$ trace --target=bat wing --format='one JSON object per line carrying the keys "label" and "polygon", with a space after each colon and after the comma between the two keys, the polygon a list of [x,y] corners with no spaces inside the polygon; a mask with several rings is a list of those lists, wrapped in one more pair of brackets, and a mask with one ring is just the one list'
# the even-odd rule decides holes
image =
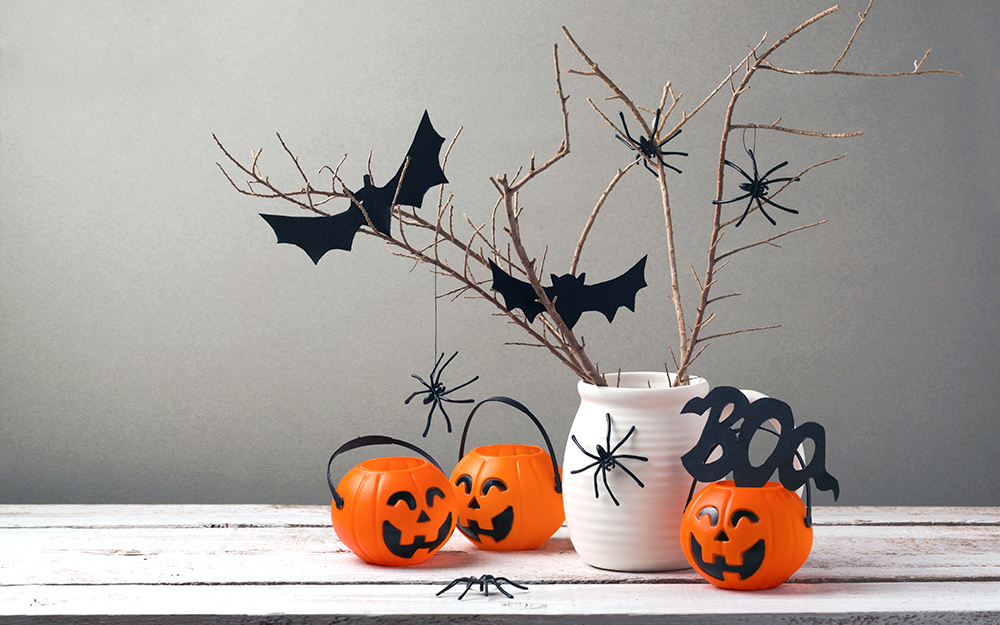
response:
{"label": "bat wing", "polygon": [[[395,195],[397,204],[417,207],[421,207],[424,196],[431,187],[448,182],[439,163],[440,150],[444,140],[433,128],[427,112],[425,111],[406,156],[409,160],[409,165],[404,161],[391,180],[382,189],[388,191],[388,201],[390,205]],[[398,182],[403,174],[403,166],[406,165],[406,171],[401,186]],[[396,197],[397,186],[399,186],[399,193]]]}
{"label": "bat wing", "polygon": [[357,230],[365,223],[364,216],[355,204],[350,209],[338,214],[327,216],[308,217],[260,214],[276,233],[278,243],[291,243],[303,249],[316,265],[327,251],[334,249],[350,250]]}
{"label": "bat wing", "polygon": [[397,203],[420,208],[425,193],[433,186],[448,182],[438,161],[439,152],[444,140],[434,129],[425,110],[407,154],[409,161],[403,181],[400,186],[405,160],[389,183],[381,187],[374,187],[369,176],[364,176],[364,186],[352,195],[364,208],[353,202],[347,210],[331,216],[304,217],[261,214],[275,232],[278,243],[291,243],[303,249],[316,265],[325,253],[333,249],[351,250],[354,237],[360,227],[367,224],[365,212],[375,229],[386,235],[390,234],[392,201],[399,187]]}
{"label": "bat wing", "polygon": [[492,289],[498,292],[503,297],[506,310],[520,309],[525,315],[529,323],[533,322],[534,318],[545,309],[537,299],[539,298],[530,284],[512,277],[490,260],[490,265],[493,276]]}
{"label": "bat wing", "polygon": [[644,276],[645,263],[648,257],[644,256],[635,265],[622,275],[607,281],[584,287],[584,302],[580,307],[586,311],[591,310],[601,312],[612,323],[618,308],[624,306],[634,313],[636,295],[639,290],[647,286]]}

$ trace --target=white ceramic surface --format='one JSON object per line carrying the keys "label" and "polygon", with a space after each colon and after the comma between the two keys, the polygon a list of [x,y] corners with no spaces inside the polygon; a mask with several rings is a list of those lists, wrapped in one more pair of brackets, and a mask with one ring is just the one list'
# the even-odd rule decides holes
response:
{"label": "white ceramic surface", "polygon": [[[690,386],[671,388],[666,372],[632,372],[621,374],[620,385],[616,385],[618,374],[608,375],[609,387],[597,387],[581,381],[578,385],[581,403],[571,429],[563,461],[564,503],[569,534],[575,549],[588,564],[598,568],[622,571],[661,571],[688,568],[678,540],[680,521],[692,481],[680,462],[680,456],[695,446],[704,424],[704,416],[679,413],[687,401],[709,393],[709,383],[701,378],[693,378]],[[643,482],[643,488],[617,466],[607,473],[607,483],[621,505],[615,505],[599,473],[595,498],[594,476],[597,466],[576,474],[571,472],[593,463],[594,459],[585,455],[572,440],[574,436],[586,450],[595,455],[597,446],[608,449],[607,413],[612,419],[610,442],[612,449],[635,425],[636,431],[615,453],[648,457],[647,462],[623,458],[621,462]]]}

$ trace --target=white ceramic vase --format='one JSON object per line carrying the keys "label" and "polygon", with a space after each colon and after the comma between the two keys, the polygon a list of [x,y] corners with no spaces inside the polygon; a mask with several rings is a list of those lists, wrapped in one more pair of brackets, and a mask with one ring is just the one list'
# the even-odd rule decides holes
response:
{"label": "white ceramic vase", "polygon": [[[704,415],[680,414],[689,399],[706,396],[710,385],[702,378],[692,377],[689,386],[671,387],[667,374],[662,372],[630,372],[608,375],[609,387],[598,387],[581,381],[578,385],[581,403],[570,431],[563,462],[563,494],[567,525],[573,546],[586,563],[598,568],[619,571],[658,571],[689,568],[678,541],[680,522],[692,481],[680,462],[680,457],[696,444],[704,424]],[[610,451],[619,465],[605,472],[600,469],[597,459]],[[645,461],[622,456],[645,456]]]}

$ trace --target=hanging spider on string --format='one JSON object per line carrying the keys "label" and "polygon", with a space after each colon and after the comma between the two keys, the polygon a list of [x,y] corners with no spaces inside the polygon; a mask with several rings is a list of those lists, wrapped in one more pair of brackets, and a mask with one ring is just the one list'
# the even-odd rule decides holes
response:
{"label": "hanging spider on string", "polygon": [[767,213],[764,207],[764,203],[793,214],[799,214],[799,211],[778,204],[768,197],[769,185],[779,183],[786,183],[801,180],[797,177],[787,177],[768,179],[770,175],[788,164],[788,161],[783,161],[760,176],[755,154],[756,126],[754,129],[753,148],[748,148],[745,140],[746,128],[743,133],[743,146],[751,160],[753,175],[752,177],[736,164],[728,160],[724,161],[725,165],[731,167],[740,173],[748,181],[739,184],[739,188],[746,193],[737,197],[727,200],[711,201],[715,205],[727,204],[750,198],[742,215],[734,226],[739,227],[751,210],[755,202],[760,211],[772,225],[776,225],[776,221]]}
{"label": "hanging spider on string", "polygon": [[444,402],[463,404],[474,403],[474,399],[456,400],[447,396],[452,393],[478,380],[479,376],[451,389],[447,388],[440,380],[444,370],[457,355],[457,351],[439,368],[444,357],[443,351],[437,360],[429,377],[430,383],[414,373],[412,377],[418,380],[427,390],[415,391],[403,402],[408,405],[412,399],[419,395],[426,395],[423,400],[424,405],[432,404],[427,417],[427,422],[422,436],[426,437],[429,431],[433,414],[436,408],[439,408],[445,419],[448,433],[453,432],[450,419],[444,407]]}
{"label": "hanging spider on string", "polygon": [[638,484],[640,488],[644,488],[643,482],[620,461],[624,459],[629,459],[647,462],[649,458],[636,455],[616,453],[632,435],[637,428],[633,425],[624,437],[612,448],[611,443],[611,415],[606,413],[607,429],[606,448],[598,444],[596,448],[596,455],[587,451],[578,441],[574,435],[570,438],[583,454],[595,461],[586,466],[572,471],[571,474],[577,474],[594,467],[594,480],[595,498],[599,498],[598,481],[598,475],[602,476],[605,487],[613,502],[618,507],[620,503],[613,493],[608,483],[607,473],[616,467],[620,468]]}
{"label": "hanging spider on string", "polygon": [[649,137],[641,136],[637,139],[633,138],[628,130],[623,112],[619,113],[627,139],[617,134],[614,136],[621,141],[631,150],[637,152],[636,160],[643,158],[643,164],[648,171],[658,178],[658,174],[650,165],[650,161],[658,162],[662,165],[675,171],[679,174],[683,172],[680,169],[665,162],[663,157],[672,155],[681,156],[689,156],[686,152],[663,151],[662,147],[668,142],[682,132],[679,128],[661,141],[656,141],[661,119],[661,111],[658,107],[655,116],[655,120]]}

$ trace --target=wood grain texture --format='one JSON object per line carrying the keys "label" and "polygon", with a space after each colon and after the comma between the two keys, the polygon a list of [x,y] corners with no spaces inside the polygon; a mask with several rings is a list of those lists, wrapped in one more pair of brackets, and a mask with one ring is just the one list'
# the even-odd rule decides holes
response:
{"label": "wood grain texture", "polygon": [[[120,618],[116,622],[185,622],[222,615],[250,620],[214,622],[396,622],[412,614],[418,622],[453,622],[446,619],[475,614],[487,622],[517,622],[528,616],[544,622],[585,622],[595,614],[631,615],[634,622],[663,617],[731,615],[727,622],[891,622],[1000,622],[1000,508],[816,508],[815,544],[809,560],[787,583],[771,591],[744,593],[715,590],[691,570],[643,574],[603,571],[587,566],[574,552],[565,527],[537,551],[513,553],[479,551],[457,533],[439,554],[418,567],[388,568],[366,565],[343,547],[329,525],[328,509],[318,506],[57,506],[0,506],[0,623],[79,622],[59,619],[89,615]],[[514,591],[514,599],[470,593],[463,601],[456,601],[458,589],[438,598],[434,593],[455,577],[499,574],[528,585],[529,591]],[[273,613],[293,620],[265,620]]]}

